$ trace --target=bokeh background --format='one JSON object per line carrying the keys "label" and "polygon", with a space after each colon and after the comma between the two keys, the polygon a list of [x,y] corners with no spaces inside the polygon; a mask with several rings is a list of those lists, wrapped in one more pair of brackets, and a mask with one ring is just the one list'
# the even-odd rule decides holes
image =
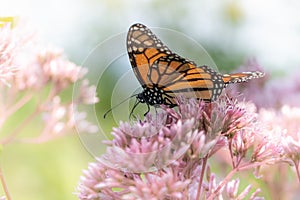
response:
{"label": "bokeh background", "polygon": [[[126,32],[131,24],[141,22],[150,27],[161,27],[178,31],[192,38],[204,47],[216,64],[221,72],[228,72],[238,67],[248,60],[255,57],[258,62],[274,79],[294,73],[300,66],[299,54],[300,50],[300,4],[298,0],[276,1],[245,0],[241,1],[235,0],[192,0],[188,1],[172,0],[161,1],[157,0],[141,0],[137,1],[129,0],[53,0],[49,1],[31,0],[23,1],[19,0],[1,1],[0,16],[16,16],[25,17],[38,32],[39,36],[48,44],[63,48],[69,59],[79,65],[83,64],[91,51],[100,43],[117,34]],[[77,199],[76,195],[73,194],[82,171],[94,158],[86,151],[76,133],[60,139],[37,145],[13,143],[2,150],[1,163],[13,199],[32,200],[39,199],[50,200]],[[100,119],[105,111],[111,107],[111,92],[115,83],[121,75],[119,70],[109,70],[104,78],[105,86],[99,84],[98,91],[100,102],[96,107]],[[115,124],[110,117],[104,123],[103,130],[108,133]],[[102,54],[99,58],[92,60],[94,66],[103,66]],[[130,61],[116,64],[125,69],[130,69]],[[193,49],[186,48],[185,55],[194,54]],[[180,45],[185,46],[184,41],[175,41]],[[125,47],[125,37],[124,42],[119,44]],[[98,69],[88,69],[92,71]]]}

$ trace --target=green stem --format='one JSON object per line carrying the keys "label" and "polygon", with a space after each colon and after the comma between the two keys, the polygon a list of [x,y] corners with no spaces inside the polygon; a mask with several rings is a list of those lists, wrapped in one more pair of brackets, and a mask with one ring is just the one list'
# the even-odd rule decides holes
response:
{"label": "green stem", "polygon": [[300,177],[299,166],[299,162],[296,162],[294,161],[296,171],[299,183],[300,183]]}
{"label": "green stem", "polygon": [[6,182],[4,178],[3,171],[2,173],[2,169],[0,166],[0,178],[3,189],[6,195],[6,199],[9,200],[11,200],[12,199],[9,192]]}
{"label": "green stem", "polygon": [[31,100],[33,95],[31,94],[24,96],[10,108],[6,111],[5,115],[5,119],[6,118],[13,114],[22,107],[30,100]]}
{"label": "green stem", "polygon": [[5,145],[9,144],[12,140],[13,141],[23,128],[28,125],[29,121],[30,123],[38,113],[38,110],[40,109],[36,109],[31,115],[22,122],[19,126],[15,128],[11,134],[6,138],[4,138],[4,139],[0,141],[0,144]]}

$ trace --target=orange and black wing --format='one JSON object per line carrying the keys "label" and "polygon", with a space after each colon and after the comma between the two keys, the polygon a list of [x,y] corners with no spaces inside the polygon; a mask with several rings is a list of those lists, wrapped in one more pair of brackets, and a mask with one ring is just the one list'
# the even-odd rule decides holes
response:
{"label": "orange and black wing", "polygon": [[149,69],[148,79],[149,79],[151,83],[149,87],[152,85],[156,85],[164,91],[163,93],[167,101],[171,105],[175,104],[175,97],[179,95],[183,95],[188,98],[193,98],[202,99],[207,102],[215,101],[221,93],[224,86],[222,75],[207,66],[203,66],[197,67],[194,62],[188,60],[179,56],[180,55],[174,54],[163,56],[157,59]]}
{"label": "orange and black wing", "polygon": [[[127,38],[127,48],[130,61],[134,72],[137,78],[144,89],[147,90],[149,98],[157,97],[157,90],[161,94],[163,94],[165,104],[172,106],[176,106],[175,97],[180,94],[190,98],[204,99],[207,103],[216,100],[222,92],[222,89],[231,83],[244,82],[251,79],[262,77],[264,74],[260,72],[245,72],[233,74],[228,74],[222,75],[207,66],[202,66],[198,67],[195,63],[184,58],[174,53],[166,46],[145,26],[141,24],[135,24],[130,27]],[[148,100],[154,103],[157,101]]]}
{"label": "orange and black wing", "polygon": [[134,72],[141,85],[145,88],[149,81],[147,77],[150,68],[155,61],[159,58],[168,55],[172,53],[169,48],[162,43],[147,27],[142,24],[135,24],[130,27],[128,32],[127,39],[127,49],[130,61]]}
{"label": "orange and black wing", "polygon": [[259,78],[263,77],[265,74],[261,72],[257,71],[252,71],[254,72],[245,72],[230,74],[224,74],[222,78],[226,87],[228,84],[236,83],[247,82],[247,81],[252,79]]}

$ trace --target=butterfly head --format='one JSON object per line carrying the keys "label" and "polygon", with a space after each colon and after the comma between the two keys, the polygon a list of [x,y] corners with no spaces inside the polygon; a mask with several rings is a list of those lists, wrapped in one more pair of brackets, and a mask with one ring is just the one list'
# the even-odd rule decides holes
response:
{"label": "butterfly head", "polygon": [[138,102],[142,103],[146,103],[146,100],[143,94],[143,92],[141,93],[139,93],[136,98],[137,98]]}

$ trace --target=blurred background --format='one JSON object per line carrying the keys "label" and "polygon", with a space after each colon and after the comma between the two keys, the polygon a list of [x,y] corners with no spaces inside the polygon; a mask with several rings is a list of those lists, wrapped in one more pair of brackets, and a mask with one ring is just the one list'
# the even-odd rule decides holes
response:
{"label": "blurred background", "polygon": [[[25,1],[15,0],[1,1],[0,16],[19,16],[27,19],[31,23],[45,43],[64,49],[69,59],[79,65],[83,64],[91,51],[102,42],[120,33],[124,34],[133,23],[141,22],[149,27],[160,27],[175,30],[188,36],[202,45],[212,58],[221,72],[229,72],[243,64],[249,59],[255,58],[262,67],[275,78],[295,73],[300,66],[299,54],[300,50],[300,4],[298,0],[274,1],[246,0],[242,1],[232,0],[219,1],[215,0],[192,0],[188,1],[172,0],[161,1],[157,0],[141,0],[137,1],[127,0],[53,0],[49,1],[29,0]],[[78,136],[74,135],[39,145],[19,144],[12,144],[6,147],[2,153],[1,162],[13,199],[31,200],[36,199],[77,199],[74,192],[83,169],[87,168],[87,163],[94,160],[82,145]],[[100,101],[96,107],[99,114],[99,120],[106,126],[102,129],[108,133],[115,124],[110,117],[105,121],[101,121],[104,112],[111,107],[111,96],[114,85],[120,76],[120,67],[129,71],[131,67],[128,60],[111,64],[116,66],[107,71],[103,81],[105,85],[99,83],[98,90]],[[103,66],[103,54],[89,61],[93,63],[90,67],[90,72],[97,71],[96,66]],[[185,55],[194,54],[193,49],[186,48]],[[185,41],[175,41],[178,46],[185,46]],[[125,37],[123,42],[118,45],[125,49]]]}

